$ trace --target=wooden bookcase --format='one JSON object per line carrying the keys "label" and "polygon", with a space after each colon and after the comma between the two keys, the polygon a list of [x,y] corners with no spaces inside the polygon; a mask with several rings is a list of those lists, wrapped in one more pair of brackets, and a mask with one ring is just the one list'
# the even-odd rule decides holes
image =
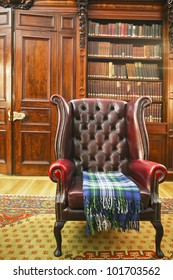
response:
{"label": "wooden bookcase", "polygon": [[146,122],[162,122],[163,118],[163,52],[163,36],[162,21],[133,21],[105,20],[99,19],[101,20],[88,19],[88,42],[87,63],[88,67],[87,82],[87,97],[110,98],[114,98],[126,100],[130,100],[145,95],[150,96],[152,100],[152,105],[145,110]]}

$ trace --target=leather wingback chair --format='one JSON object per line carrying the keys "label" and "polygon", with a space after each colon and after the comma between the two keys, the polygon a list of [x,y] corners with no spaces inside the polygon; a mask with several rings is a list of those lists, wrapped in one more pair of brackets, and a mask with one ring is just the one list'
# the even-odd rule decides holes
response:
{"label": "leather wingback chair", "polygon": [[154,162],[148,160],[149,146],[148,136],[144,118],[144,108],[151,103],[150,97],[142,97],[129,102],[111,99],[100,99],[88,98],[71,100],[68,104],[60,95],[52,95],[51,102],[57,106],[58,114],[58,121],[55,144],[56,161],[51,164],[49,170],[49,176],[52,181],[57,183],[57,187],[55,203],[56,219],[54,230],[57,246],[54,255],[58,257],[62,254],[61,246],[62,240],[61,231],[66,221],[80,221],[85,220],[82,185],[82,171],[120,171],[134,181],[139,188],[143,205],[143,209],[140,213],[140,221],[150,221],[153,225],[156,231],[155,243],[156,249],[156,256],[161,259],[164,255],[160,247],[163,234],[163,228],[161,222],[161,205],[159,200],[158,185],[165,180],[167,169],[161,164]]}

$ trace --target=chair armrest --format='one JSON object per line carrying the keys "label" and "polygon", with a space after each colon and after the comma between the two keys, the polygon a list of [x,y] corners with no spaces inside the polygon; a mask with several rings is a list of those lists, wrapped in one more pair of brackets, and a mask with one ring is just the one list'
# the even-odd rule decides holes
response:
{"label": "chair armrest", "polygon": [[165,181],[167,174],[167,170],[165,166],[161,164],[147,160],[138,160],[140,159],[130,162],[129,166],[129,170],[130,176],[151,192],[151,194],[158,195],[158,185],[164,181]]}
{"label": "chair armrest", "polygon": [[63,208],[64,210],[67,205],[67,196],[68,190],[71,185],[73,178],[73,177],[75,170],[75,165],[72,161],[65,159],[59,159],[51,164],[48,171],[48,174],[50,178],[53,182],[57,183],[56,194],[56,200],[55,198],[56,206],[56,219],[58,220],[62,220],[62,214]]}
{"label": "chair armrest", "polygon": [[50,178],[53,182],[60,182],[62,189],[63,187],[66,191],[68,189],[71,184],[73,176],[75,169],[75,165],[72,161],[65,159],[59,159],[51,164],[48,170],[48,174]]}

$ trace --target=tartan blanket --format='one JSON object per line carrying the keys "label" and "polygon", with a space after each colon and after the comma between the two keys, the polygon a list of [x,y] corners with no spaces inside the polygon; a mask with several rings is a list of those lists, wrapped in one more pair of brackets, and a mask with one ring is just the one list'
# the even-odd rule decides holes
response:
{"label": "tartan blanket", "polygon": [[141,209],[141,204],[140,193],[137,185],[122,173],[120,172],[89,172],[83,171],[83,184],[84,206],[87,224],[86,230],[87,234],[94,234],[95,231],[99,231],[112,229],[116,229],[124,231],[130,229],[139,230],[139,213]]}

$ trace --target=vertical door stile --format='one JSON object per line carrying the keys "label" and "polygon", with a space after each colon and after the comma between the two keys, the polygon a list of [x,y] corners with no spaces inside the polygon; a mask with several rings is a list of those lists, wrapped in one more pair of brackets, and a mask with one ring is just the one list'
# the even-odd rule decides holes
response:
{"label": "vertical door stile", "polygon": [[12,145],[11,141],[12,137],[12,127],[11,118],[9,118],[9,113],[11,110],[12,104],[11,106],[12,84],[12,20],[13,22],[12,16],[13,12],[10,8],[8,9],[1,9],[0,12],[0,71],[0,174],[12,174]]}

